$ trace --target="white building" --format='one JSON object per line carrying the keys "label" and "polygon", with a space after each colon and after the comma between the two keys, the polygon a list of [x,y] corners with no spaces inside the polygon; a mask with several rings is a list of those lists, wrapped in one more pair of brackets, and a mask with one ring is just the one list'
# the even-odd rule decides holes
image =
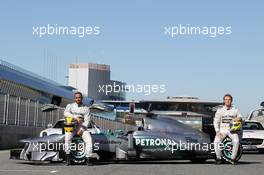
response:
{"label": "white building", "polygon": [[105,86],[110,85],[114,82],[110,79],[111,70],[110,72],[110,65],[101,64],[89,63],[73,63],[75,64],[70,64],[69,71],[69,76],[68,85],[73,87],[77,89],[79,91],[83,93],[83,94],[98,100],[108,100],[113,99],[124,100],[125,96],[122,92],[118,93],[114,93],[108,94],[105,93]]}

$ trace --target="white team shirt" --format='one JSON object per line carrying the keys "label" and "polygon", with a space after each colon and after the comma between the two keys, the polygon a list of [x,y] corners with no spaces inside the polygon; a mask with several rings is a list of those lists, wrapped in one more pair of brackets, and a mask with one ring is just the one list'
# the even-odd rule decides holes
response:
{"label": "white team shirt", "polygon": [[67,117],[71,117],[75,118],[80,117],[80,116],[84,118],[84,121],[82,125],[86,127],[88,127],[88,125],[90,121],[90,111],[89,107],[86,106],[82,104],[83,105],[78,106],[78,104],[76,103],[71,103],[73,104],[68,104],[66,107],[66,108],[64,112],[64,116]]}
{"label": "white team shirt", "polygon": [[222,106],[224,107],[219,108],[216,113],[215,115],[214,122],[214,127],[216,132],[223,130],[229,130],[230,128],[230,124],[234,118],[239,117],[243,118],[238,108],[232,107],[229,109],[228,110],[226,106]]}

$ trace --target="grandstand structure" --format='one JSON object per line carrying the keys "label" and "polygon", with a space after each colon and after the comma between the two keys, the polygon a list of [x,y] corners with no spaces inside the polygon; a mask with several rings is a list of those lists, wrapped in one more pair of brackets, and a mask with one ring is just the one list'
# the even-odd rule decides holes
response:
{"label": "grandstand structure", "polygon": [[[58,119],[63,117],[63,109],[68,103],[72,103],[73,101],[74,88],[64,86],[54,81],[50,80],[26,70],[0,59],[0,149],[3,149],[13,147],[17,147],[17,143],[19,139],[37,135],[41,129],[45,128],[49,124],[54,124]],[[43,112],[43,107],[47,104],[53,104],[58,107],[54,110]],[[89,102],[89,98],[85,98],[85,103]]]}

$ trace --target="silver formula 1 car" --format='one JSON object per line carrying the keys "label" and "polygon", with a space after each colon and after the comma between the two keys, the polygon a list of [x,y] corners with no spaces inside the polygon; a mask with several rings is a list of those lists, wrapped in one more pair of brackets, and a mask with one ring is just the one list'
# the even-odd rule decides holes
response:
{"label": "silver formula 1 car", "polygon": [[[203,162],[214,157],[214,145],[211,143],[209,135],[203,132],[186,125],[175,120],[164,116],[150,116],[142,118],[142,126],[138,127],[124,134],[122,131],[108,132],[103,132],[91,133],[93,142],[93,147],[94,157],[99,160],[112,160],[116,161],[121,160],[172,160],[180,159],[185,160],[190,160],[194,162]],[[64,134],[55,134],[42,137],[25,139],[20,141],[25,143],[25,147],[21,150],[11,150],[11,158],[17,158],[32,161],[51,161],[49,162],[64,161],[65,156],[64,149]],[[72,139],[74,145],[71,152],[72,163],[85,163],[84,143],[80,137],[77,136]],[[223,142],[223,159],[229,161],[231,156],[232,148],[232,141],[227,137]],[[240,146],[236,160],[239,160],[242,154],[242,147]],[[93,123],[90,128],[98,127]]]}

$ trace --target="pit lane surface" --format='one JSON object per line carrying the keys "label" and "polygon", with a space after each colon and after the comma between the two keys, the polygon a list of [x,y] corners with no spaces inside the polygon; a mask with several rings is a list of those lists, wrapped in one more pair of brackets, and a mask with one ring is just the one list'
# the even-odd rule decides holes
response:
{"label": "pit lane surface", "polygon": [[91,167],[88,167],[84,165],[66,166],[62,163],[51,164],[47,163],[42,164],[36,163],[32,164],[25,161],[17,160],[9,160],[9,151],[0,151],[0,175],[31,175],[36,174],[40,175],[51,174],[70,175],[72,174],[77,175],[81,174],[98,175],[154,175],[163,175],[167,174],[172,175],[228,175],[236,174],[247,175],[259,175],[263,174],[264,166],[264,154],[244,154],[239,164],[235,166],[227,164],[219,165],[214,165],[213,160],[209,160],[205,163],[198,164],[194,164],[188,161],[165,161],[139,162],[119,163],[119,164],[103,162],[97,164]]}

